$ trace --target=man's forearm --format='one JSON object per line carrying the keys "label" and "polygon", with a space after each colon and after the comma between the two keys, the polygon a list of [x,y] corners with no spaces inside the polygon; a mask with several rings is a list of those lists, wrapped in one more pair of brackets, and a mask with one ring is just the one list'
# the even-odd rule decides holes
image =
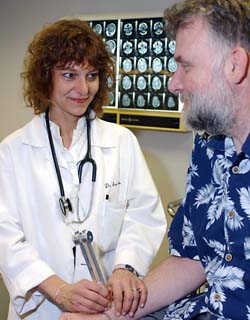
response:
{"label": "man's forearm", "polygon": [[124,316],[117,316],[113,308],[103,313],[93,315],[85,314],[72,314],[68,313],[63,315],[59,320],[132,320],[130,319],[136,320],[141,318],[146,315],[162,308],[185,296],[200,286],[200,285],[206,281],[204,269],[199,261],[194,261],[187,258],[170,257],[161,263],[144,278],[145,283],[148,291],[148,296],[144,308],[139,307],[133,318],[128,315]]}
{"label": "man's forearm", "polygon": [[[152,312],[160,309],[168,305],[185,296],[200,286],[206,279],[204,270],[201,263],[187,258],[169,257],[161,263],[144,278],[144,280],[148,290],[148,297],[144,308],[139,307],[133,319],[138,319]],[[128,316],[122,317],[116,317],[112,308],[107,313],[112,320],[125,320],[132,318]]]}

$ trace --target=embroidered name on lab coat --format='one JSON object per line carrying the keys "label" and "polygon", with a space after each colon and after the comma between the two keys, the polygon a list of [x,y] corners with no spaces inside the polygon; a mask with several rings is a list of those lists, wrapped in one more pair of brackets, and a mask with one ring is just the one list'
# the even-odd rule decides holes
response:
{"label": "embroidered name on lab coat", "polygon": [[108,188],[115,187],[121,184],[121,182],[120,181],[116,182],[113,181],[110,185],[110,183],[106,183],[104,184],[105,188]]}

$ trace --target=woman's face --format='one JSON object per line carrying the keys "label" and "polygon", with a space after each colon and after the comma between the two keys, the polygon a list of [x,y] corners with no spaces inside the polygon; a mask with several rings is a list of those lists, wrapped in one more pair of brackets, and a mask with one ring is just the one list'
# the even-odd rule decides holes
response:
{"label": "woman's face", "polygon": [[52,84],[53,82],[52,90],[50,98],[52,102],[50,109],[50,114],[51,118],[55,120],[61,117],[68,118],[68,117],[75,118],[76,122],[82,115],[84,115],[88,107],[93,100],[95,96],[99,89],[99,71],[87,63],[83,65],[77,65],[72,63],[61,69],[55,67],[52,73]]}

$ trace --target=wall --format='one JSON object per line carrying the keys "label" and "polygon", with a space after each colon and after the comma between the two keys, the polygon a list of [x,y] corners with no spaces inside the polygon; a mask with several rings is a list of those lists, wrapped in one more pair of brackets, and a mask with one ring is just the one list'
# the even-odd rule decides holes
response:
{"label": "wall", "polygon": [[[22,69],[22,62],[26,48],[34,33],[41,29],[44,24],[54,21],[64,16],[86,15],[90,17],[97,14],[102,14],[117,15],[125,17],[145,15],[151,16],[156,15],[162,15],[164,8],[177,1],[171,0],[128,0],[124,1],[118,0],[47,0],[40,1],[34,0],[2,0],[0,3],[0,41],[1,45],[0,58],[0,68],[1,72],[0,83],[1,108],[0,127],[0,141],[8,134],[28,121],[32,116],[31,111],[25,108],[21,94],[21,86],[19,75]],[[181,197],[184,191],[186,170],[192,144],[192,133],[186,133],[184,134],[139,130],[134,131],[138,138],[155,181],[160,193],[165,209],[168,202]],[[7,294],[0,279],[0,320],[6,320],[7,306]],[[154,263],[154,266],[167,255],[167,245],[165,240]]]}

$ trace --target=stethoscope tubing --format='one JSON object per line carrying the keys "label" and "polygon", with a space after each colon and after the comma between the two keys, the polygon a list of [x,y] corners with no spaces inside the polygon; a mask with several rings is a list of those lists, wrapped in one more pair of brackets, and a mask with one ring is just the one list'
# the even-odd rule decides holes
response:
{"label": "stethoscope tubing", "polygon": [[82,176],[82,169],[85,163],[90,162],[92,165],[92,182],[94,182],[96,181],[96,177],[97,167],[95,162],[91,154],[91,144],[90,127],[90,123],[89,119],[86,119],[87,131],[87,152],[84,159],[80,162],[78,169],[79,184],[80,182],[81,184]]}
{"label": "stethoscope tubing", "polygon": [[[49,108],[45,112],[45,120],[48,137],[51,151],[55,169],[57,177],[60,190],[60,194],[59,203],[61,210],[64,216],[66,216],[68,212],[72,212],[72,205],[70,199],[65,197],[65,193],[62,178],[60,171],[58,162],[54,145],[50,127],[49,118]],[[81,184],[82,176],[82,170],[84,165],[88,162],[92,165],[92,183],[96,182],[97,166],[95,161],[91,155],[91,141],[90,130],[91,132],[90,124],[90,120],[86,117],[87,135],[87,151],[84,159],[80,161],[78,169],[79,184]],[[78,222],[82,222],[85,220],[80,220],[78,212]],[[91,205],[93,200],[93,193],[92,191],[91,200]],[[87,216],[90,210],[89,208]]]}
{"label": "stethoscope tubing", "polygon": [[45,113],[45,118],[46,126],[49,142],[52,155],[57,177],[60,190],[61,197],[64,197],[65,199],[65,194],[63,184],[61,175],[58,163],[56,154],[55,149],[51,132],[49,121],[49,109],[47,109]]}

